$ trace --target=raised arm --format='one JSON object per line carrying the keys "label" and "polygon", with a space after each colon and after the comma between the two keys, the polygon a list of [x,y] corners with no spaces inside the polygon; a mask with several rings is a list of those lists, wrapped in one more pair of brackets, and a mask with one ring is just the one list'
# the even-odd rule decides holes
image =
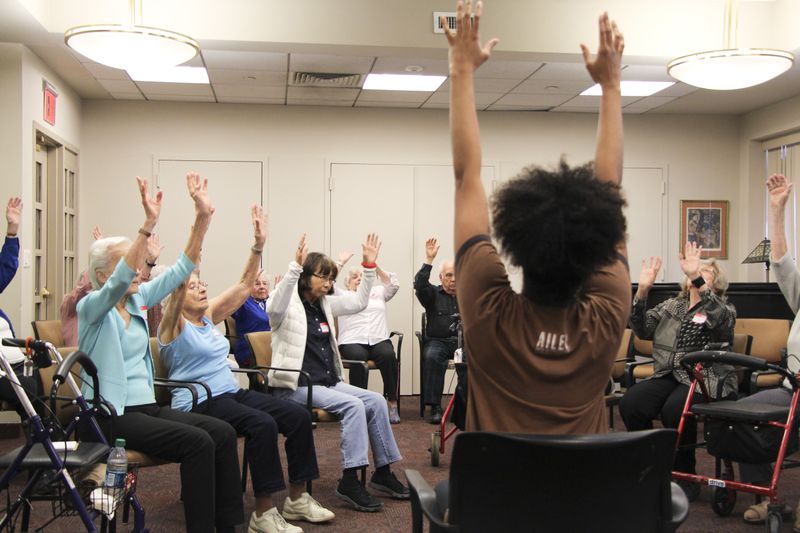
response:
{"label": "raised arm", "polygon": [[162,197],[162,192],[158,191],[153,199],[150,195],[148,180],[137,176],[136,180],[138,185],[142,204],[145,214],[145,220],[140,228],[136,237],[124,258],[125,264],[134,271],[143,266],[147,249],[147,243],[157,223],[160,213]]}
{"label": "raised arm", "polygon": [[621,59],[624,47],[624,39],[615,22],[610,20],[606,12],[599,17],[599,43],[596,56],[593,60],[586,44],[580,44],[587,70],[595,83],[600,85],[602,92],[598,125],[595,161],[595,173],[600,180],[621,184],[622,179],[623,157],[623,129],[621,105]]}
{"label": "raised arm", "polygon": [[785,228],[785,207],[788,199],[792,191],[792,185],[783,174],[774,174],[768,179],[766,184],[769,196],[769,212],[768,216],[769,228],[770,252],[770,260],[774,262],[779,260],[788,252]]}
{"label": "raised arm", "polygon": [[475,104],[473,75],[476,69],[488,59],[498,40],[493,38],[481,47],[479,35],[479,26],[483,3],[478,1],[473,12],[472,0],[458,1],[456,11],[456,33],[450,31],[447,24],[443,25],[449,45],[449,69],[451,85],[450,96],[450,124],[455,182],[455,211],[454,244],[456,253],[466,240],[475,235],[489,233],[489,219],[487,199],[480,179],[481,163],[480,135]]}
{"label": "raised arm", "polygon": [[299,241],[294,260],[289,265],[289,269],[280,281],[275,284],[275,288],[270,295],[267,301],[267,311],[271,328],[274,330],[279,329],[286,315],[293,294],[297,289],[297,284],[303,270],[302,266],[308,254],[308,247],[306,243],[306,234],[303,234]]}
{"label": "raised arm", "polygon": [[253,205],[251,209],[251,219],[253,227],[254,243],[250,250],[243,274],[239,282],[226,290],[221,294],[210,300],[208,314],[214,324],[221,322],[239,308],[247,299],[255,282],[261,271],[261,259],[267,233],[267,222],[261,206]]}
{"label": "raised arm", "polygon": [[362,266],[364,269],[361,282],[356,292],[346,291],[327,297],[330,305],[332,314],[338,316],[357,313],[366,308],[369,302],[369,296],[375,277],[376,263],[381,244],[376,234],[368,234],[366,240],[362,245]]}
{"label": "raised arm", "polygon": [[19,262],[19,242],[17,233],[21,219],[22,207],[22,200],[16,196],[9,199],[6,209],[6,216],[7,226],[6,239],[0,252],[0,293],[4,290],[14,277],[18,268]]}
{"label": "raised arm", "polygon": [[184,253],[194,264],[198,265],[203,240],[210,224],[211,218],[214,212],[214,208],[211,203],[208,193],[208,179],[201,180],[199,174],[190,171],[186,177],[188,191],[195,205],[195,222],[192,228]]}

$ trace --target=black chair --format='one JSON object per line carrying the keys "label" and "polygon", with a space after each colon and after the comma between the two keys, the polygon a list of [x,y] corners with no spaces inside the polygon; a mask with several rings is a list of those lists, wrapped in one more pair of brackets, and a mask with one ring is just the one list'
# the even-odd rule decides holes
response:
{"label": "black chair", "polygon": [[413,533],[423,533],[423,513],[430,520],[430,532],[554,532],[633,533],[674,531],[688,516],[689,503],[684,493],[671,479],[671,468],[677,433],[671,429],[654,430],[596,435],[525,435],[478,432],[457,434],[453,450],[448,490],[441,484],[435,492],[415,470],[405,470],[411,492]]}

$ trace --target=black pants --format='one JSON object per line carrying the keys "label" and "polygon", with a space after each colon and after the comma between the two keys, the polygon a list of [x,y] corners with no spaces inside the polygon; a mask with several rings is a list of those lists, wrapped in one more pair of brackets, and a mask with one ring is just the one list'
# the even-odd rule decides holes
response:
{"label": "black pants", "polygon": [[[626,392],[620,401],[619,410],[628,431],[653,429],[653,420],[660,417],[664,427],[671,428],[678,427],[689,391],[689,387],[680,383],[671,375],[645,380],[637,383]],[[696,442],[697,434],[696,418],[688,418],[685,422],[679,448],[675,456],[673,469],[682,472],[695,473],[695,454],[693,446]],[[696,392],[692,402],[702,401],[703,395]]]}
{"label": "black pants", "polygon": [[[39,374],[38,369],[34,369],[31,377],[24,376],[23,362],[12,366],[12,367],[24,391],[36,410],[41,413],[38,399],[43,394],[41,380]],[[21,403],[15,391],[15,387],[8,378],[0,378],[0,400],[6,401],[20,416],[22,420],[26,420],[28,415],[23,408]]]}
{"label": "black pants", "polygon": [[443,394],[445,375],[448,365],[448,360],[453,359],[457,344],[456,339],[447,339],[427,338],[422,349],[422,390],[423,402],[427,405],[441,406],[441,399]]}
{"label": "black pants", "polygon": [[205,409],[204,413],[227,422],[246,439],[244,452],[248,460],[255,496],[268,495],[284,489],[285,485],[278,447],[278,432],[286,436],[285,447],[288,464],[289,481],[302,482],[318,478],[319,474],[313,437],[311,416],[306,408],[294,402],[284,400],[259,392],[241,389],[237,392],[224,394],[214,397],[210,402],[203,402],[196,409]]}
{"label": "black pants", "polygon": [[168,461],[180,463],[181,488],[187,532],[214,532],[216,526],[221,528],[243,523],[244,515],[237,449],[237,436],[230,424],[212,417],[151,405],[126,408],[125,413],[114,420],[112,435],[110,418],[102,417],[98,421],[106,437],[113,443],[115,438],[126,438],[126,447]]}
{"label": "black pants", "polygon": [[[384,384],[384,396],[391,401],[397,401],[397,359],[391,341],[387,339],[374,345],[360,344],[344,344],[339,346],[342,358],[363,361],[374,360],[376,366],[379,370]],[[368,380],[368,371],[359,365],[349,369],[349,381],[351,385],[366,389]]]}

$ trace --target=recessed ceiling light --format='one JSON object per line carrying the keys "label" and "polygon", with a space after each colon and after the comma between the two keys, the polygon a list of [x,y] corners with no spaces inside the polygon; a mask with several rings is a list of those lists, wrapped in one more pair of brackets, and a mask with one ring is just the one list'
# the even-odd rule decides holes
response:
{"label": "recessed ceiling light", "polygon": [[209,79],[206,69],[202,67],[195,67],[175,66],[177,67],[159,68],[146,68],[128,69],[127,73],[134,81],[149,82],[180,83],[201,84],[209,84]]}
{"label": "recessed ceiling light", "polygon": [[[676,82],[631,81],[621,81],[621,96],[649,96],[659,92],[673,85]],[[582,96],[599,96],[603,93],[599,84],[595,84],[581,93]]]}
{"label": "recessed ceiling light", "polygon": [[433,92],[437,90],[445,80],[445,76],[410,75],[392,74],[369,74],[366,79],[363,86],[363,90],[384,90],[407,91]]}

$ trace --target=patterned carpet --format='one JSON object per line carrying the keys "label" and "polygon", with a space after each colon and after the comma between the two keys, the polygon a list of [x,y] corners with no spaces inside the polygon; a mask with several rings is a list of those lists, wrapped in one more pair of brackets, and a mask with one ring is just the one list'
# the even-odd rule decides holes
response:
{"label": "patterned carpet", "polygon": [[[315,439],[322,478],[314,483],[314,497],[338,515],[331,523],[318,525],[297,523],[307,533],[377,533],[410,531],[410,506],[407,502],[385,499],[385,510],[375,513],[358,513],[335,497],[334,490],[340,475],[339,424],[323,423],[316,430]],[[139,477],[139,495],[147,514],[147,526],[152,533],[171,533],[183,531],[183,510],[180,501],[178,465],[170,464],[141,470]],[[418,418],[418,397],[403,397],[401,407],[402,423],[394,427],[397,440],[404,459],[394,467],[400,478],[404,469],[417,469],[432,485],[446,477],[452,440],[446,443],[446,453],[441,459],[441,467],[432,467],[428,450],[433,427]],[[688,520],[679,530],[683,532],[707,532],[724,531],[728,533],[764,531],[764,527],[745,524],[740,515],[752,501],[752,496],[740,494],[735,508],[731,516],[723,518],[714,515],[709,503],[711,490],[704,488],[699,499],[692,504]],[[794,506],[800,496],[800,474],[797,469],[783,472],[780,488],[782,496]],[[74,518],[60,518],[47,527],[44,531],[61,532],[82,532],[81,522]],[[33,525],[40,526],[52,516],[49,503],[35,503],[32,518]],[[698,451],[698,468],[701,473],[710,473],[713,468],[713,460],[703,451]],[[21,444],[21,438],[0,440],[0,453],[4,453]],[[252,488],[248,486],[244,507],[248,514],[253,510]],[[576,511],[592,513],[592,509],[580,509],[580,495],[576,495]],[[782,531],[791,532],[791,520],[784,524]],[[118,531],[131,531],[128,525],[118,524]],[[617,414],[616,428],[624,428]],[[281,502],[286,494],[279,494],[275,500]],[[243,524],[237,531],[243,533],[248,530]]]}

